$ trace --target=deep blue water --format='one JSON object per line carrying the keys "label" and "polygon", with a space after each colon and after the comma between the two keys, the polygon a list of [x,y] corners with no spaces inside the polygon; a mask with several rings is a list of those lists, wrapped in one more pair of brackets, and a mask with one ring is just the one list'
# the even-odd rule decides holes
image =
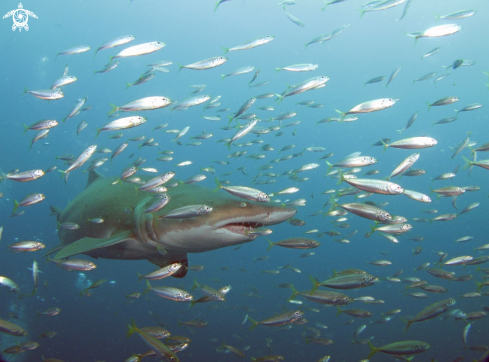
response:
{"label": "deep blue water", "polygon": [[[145,289],[144,282],[138,283],[136,274],[152,271],[154,266],[145,261],[97,260],[97,269],[86,273],[88,279],[115,281],[94,290],[90,298],[80,297],[75,284],[78,275],[43,263],[42,252],[10,254],[6,246],[18,240],[42,240],[48,250],[58,244],[55,219],[50,216],[50,204],[63,208],[85,188],[87,175],[76,169],[65,184],[56,170],[33,182],[19,183],[5,179],[0,185],[4,252],[0,254],[0,274],[17,281],[22,293],[30,293],[33,283],[29,268],[36,259],[42,272],[37,296],[19,300],[18,295],[2,290],[0,318],[7,319],[10,311],[18,313],[17,323],[29,332],[28,338],[0,335],[1,350],[20,341],[35,340],[42,345],[36,350],[5,358],[10,361],[41,361],[41,356],[68,361],[123,361],[133,353],[144,353],[148,348],[137,335],[126,339],[126,326],[133,317],[139,326],[165,324],[173,334],[191,337],[192,344],[178,355],[182,361],[239,360],[236,356],[214,351],[223,343],[246,350],[246,358],[275,354],[284,356],[286,361],[314,361],[331,354],[331,361],[358,361],[368,356],[369,347],[350,343],[355,329],[365,323],[369,326],[358,338],[371,338],[375,347],[402,340],[423,340],[432,346],[415,361],[450,361],[461,355],[476,359],[482,353],[464,349],[462,338],[465,322],[437,319],[413,324],[406,334],[400,317],[412,317],[429,304],[451,297],[458,301],[455,307],[467,313],[482,310],[489,296],[466,300],[459,295],[474,291],[485,275],[472,266],[445,267],[457,275],[474,274],[474,280],[457,283],[435,278],[424,271],[412,271],[426,261],[433,267],[439,258],[431,251],[445,251],[450,258],[462,255],[482,256],[473,249],[487,243],[488,187],[486,169],[474,167],[469,178],[462,156],[472,157],[468,148],[452,159],[452,150],[471,133],[470,140],[479,146],[487,142],[487,104],[475,111],[460,113],[454,123],[432,126],[432,122],[455,115],[454,111],[472,103],[487,102],[487,24],[488,4],[483,1],[413,0],[406,17],[399,21],[406,3],[384,11],[370,12],[359,18],[362,1],[350,0],[329,6],[323,13],[321,1],[303,0],[286,9],[306,25],[302,28],[291,22],[275,1],[235,0],[222,3],[215,13],[213,1],[171,1],[135,0],[129,5],[128,1],[74,1],[26,2],[22,5],[39,17],[29,19],[29,31],[12,31],[12,17],[0,21],[1,137],[1,171],[68,167],[55,157],[68,153],[77,156],[91,144],[114,149],[126,139],[140,135],[154,137],[159,146],[138,148],[134,142],[111,163],[98,168],[103,175],[116,176],[139,156],[148,159],[144,166],[164,171],[174,170],[181,181],[200,173],[202,168],[213,166],[218,177],[234,185],[254,187],[268,193],[294,186],[301,190],[280,200],[307,198],[307,206],[298,208],[297,217],[307,222],[305,226],[275,225],[270,239],[275,242],[314,229],[339,231],[344,236],[357,229],[349,244],[336,243],[333,237],[308,235],[322,243],[311,258],[299,258],[305,251],[275,247],[268,252],[264,236],[236,250],[229,248],[189,256],[190,265],[204,265],[204,271],[190,271],[186,279],[166,279],[153,284],[191,288],[194,279],[214,287],[233,285],[225,303],[197,305],[189,310],[188,304],[169,301],[150,293],[128,304],[125,295]],[[410,219],[433,216],[420,211],[433,207],[439,214],[456,213],[449,198],[433,198],[428,205],[404,197],[376,195],[360,201],[389,202],[383,208],[393,215],[404,215],[414,227],[394,245],[379,235],[363,238],[372,222],[350,214],[347,229],[336,228],[332,217],[310,216],[330,200],[322,191],[347,187],[326,176],[327,165],[318,158],[331,151],[333,163],[356,151],[378,159],[378,163],[363,170],[380,169],[379,179],[387,176],[401,161],[416,151],[370,147],[381,138],[397,139],[426,135],[439,141],[435,147],[419,150],[420,156],[414,167],[427,170],[426,176],[394,178],[402,187],[430,195],[430,187],[478,185],[481,190],[462,194],[457,200],[458,210],[477,201],[481,206],[448,222],[419,223]],[[310,289],[308,274],[326,280],[332,271],[358,267],[382,279],[404,269],[400,278],[416,276],[449,290],[444,294],[429,294],[428,299],[415,299],[400,292],[405,284],[382,281],[372,287],[344,292],[351,297],[370,295],[386,301],[379,305],[356,302],[347,307],[370,310],[375,316],[344,324],[353,318],[299,297],[308,323],[283,331],[261,326],[249,332],[250,323],[240,327],[246,313],[257,321],[298,306],[286,302],[291,292],[273,285],[290,282],[300,291]],[[300,120],[299,125],[264,135],[248,134],[236,144],[262,138],[263,144],[229,150],[216,140],[230,137],[236,132],[219,129],[228,124],[226,116],[236,111],[249,97],[264,93],[281,93],[288,87],[320,74],[331,77],[325,88],[286,98],[280,104],[273,98],[259,100],[248,110],[264,120],[295,110],[298,115],[282,124]],[[149,120],[143,126],[123,131],[125,137],[112,141],[104,131],[95,141],[96,129],[106,124],[110,103],[121,105],[139,98],[158,95],[181,101],[193,91],[189,84],[207,84],[202,94],[222,95],[220,107],[204,111],[201,105],[181,112],[165,109],[138,113]],[[125,46],[100,51],[93,60],[93,50],[109,40],[130,33],[137,38],[126,46],[162,40],[167,46],[152,54],[123,59],[117,68],[105,74],[92,74]],[[223,50],[264,35],[273,35],[275,40],[258,48],[227,53],[228,61],[217,68],[201,71],[183,69],[177,76],[178,64],[187,64],[223,54]],[[356,122],[315,124],[321,119],[338,116],[335,110],[345,111],[369,99],[401,98],[392,108],[360,116]],[[78,81],[63,88],[65,98],[49,102],[26,95],[19,97],[25,86],[30,90],[47,89],[63,72],[66,64]],[[254,186],[253,179],[259,172],[280,174],[317,161],[321,167],[298,175],[309,179],[300,183],[281,175],[274,184]],[[445,23],[461,24],[461,32],[446,37],[413,39],[405,34]],[[159,73],[149,82],[126,89],[125,82],[134,82],[151,62],[163,59],[173,60],[168,73]],[[29,150],[33,130],[23,135],[23,126],[47,118],[61,122]],[[13,202],[33,192],[42,192],[47,200],[25,208],[25,215],[10,218]],[[473,321],[468,346],[488,344],[489,327],[486,319]],[[333,346],[308,345],[302,336],[312,334],[305,327],[316,327],[317,322],[329,326],[320,336],[334,340]],[[220,75],[248,65],[262,69],[254,83],[270,80],[264,87],[248,88],[253,73],[220,79]],[[257,170],[271,160],[317,145],[327,150],[277,163],[268,171]],[[435,70],[438,78],[457,59],[473,60],[475,65],[458,67],[440,82],[413,80]],[[345,24],[352,24],[345,32],[323,44],[303,45],[318,35],[329,33]],[[474,16],[464,19],[435,21],[434,13],[446,14],[465,9],[478,10]],[[87,96],[91,109],[61,123],[78,98]],[[275,68],[299,63],[319,64],[314,72],[275,72]],[[384,82],[363,86],[372,77],[389,75],[402,64],[401,71],[386,89]],[[82,43],[93,48],[86,53],[56,57],[56,53]],[[192,330],[178,326],[178,320],[208,320],[208,327]],[[180,147],[171,141],[175,135],[163,132],[167,129],[181,129],[191,126]],[[458,103],[429,109],[426,104],[448,96],[458,96]],[[403,311],[386,324],[369,324],[396,307]],[[453,180],[431,182],[431,177],[451,171],[459,164],[461,168]],[[241,149],[248,153],[224,166],[213,162]],[[203,131],[214,133],[199,146],[184,146]],[[174,150],[173,161],[166,164],[155,160],[161,150]],[[63,310],[57,317],[38,317],[36,312],[53,307]],[[291,263],[301,274],[283,268],[278,275],[261,273]],[[215,109],[230,107],[216,123],[200,117],[216,115]],[[2,1],[0,12],[6,13],[18,7],[15,1]],[[393,265],[381,268],[365,263],[381,259],[389,259]],[[308,108],[295,103],[310,100],[324,104],[323,108]],[[399,135],[411,115],[417,111],[419,116],[411,127]],[[58,331],[53,339],[38,339],[39,334],[48,330]],[[209,173],[201,185],[214,188],[214,176]],[[77,136],[76,127],[84,118],[89,126]],[[378,353],[373,361],[390,361],[394,358]],[[425,59],[420,56],[439,46],[441,51]],[[267,155],[258,162],[246,157],[255,153]],[[453,242],[464,235],[475,237],[467,243]],[[275,107],[273,113],[257,109],[266,104]],[[297,147],[279,154],[278,150],[291,143]],[[151,132],[159,123],[169,123],[166,129]],[[280,124],[276,121],[258,123],[261,128]],[[260,298],[242,296],[253,291],[257,287]],[[192,160],[191,166],[175,167],[175,163]],[[275,151],[264,152],[259,149],[269,143]],[[423,242],[409,241],[412,236],[424,236]],[[412,256],[412,248],[420,246],[422,253]],[[354,202],[353,196],[340,198],[340,202]],[[273,340],[270,354],[265,337]],[[253,260],[263,255],[270,257],[262,262]],[[235,169],[245,166],[247,175]],[[480,151],[478,160],[487,158]],[[319,313],[307,309],[319,307]]]}

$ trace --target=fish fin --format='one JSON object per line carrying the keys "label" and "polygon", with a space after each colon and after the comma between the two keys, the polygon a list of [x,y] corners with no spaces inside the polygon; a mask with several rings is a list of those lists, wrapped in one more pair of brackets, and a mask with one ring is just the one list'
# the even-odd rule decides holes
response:
{"label": "fish fin", "polygon": [[292,293],[288,300],[286,301],[290,301],[295,299],[299,294],[299,293],[293,285],[290,286]]}
{"label": "fish fin", "polygon": [[117,106],[113,104],[109,103],[110,107],[111,105],[111,110],[109,111],[107,115],[110,115],[118,111],[118,106]]}
{"label": "fish fin", "polygon": [[93,58],[94,60],[98,52],[98,48],[96,51],[95,49],[95,53]]}
{"label": "fish fin", "polygon": [[431,106],[431,104],[430,103],[426,101],[426,103],[428,106],[428,112],[430,110]]}
{"label": "fish fin", "polygon": [[24,90],[22,94],[21,92],[21,96],[27,93],[28,91],[27,87],[24,87]]}
{"label": "fish fin", "polygon": [[384,147],[383,153],[384,151],[385,153],[385,151],[388,147],[388,146],[381,138],[380,142],[381,141]]}
{"label": "fish fin", "polygon": [[326,171],[326,175],[330,172],[333,166],[329,161],[325,160],[326,164],[328,165],[328,169]]}
{"label": "fish fin", "polygon": [[30,127],[25,124],[23,124],[24,130],[23,134],[25,134],[28,130],[29,128]]}
{"label": "fish fin", "polygon": [[472,161],[463,156],[462,157],[466,163],[463,167],[462,169],[464,170],[468,168],[472,165]]}
{"label": "fish fin", "polygon": [[370,348],[370,353],[368,357],[366,358],[369,359],[375,354],[378,352],[378,349],[374,347],[372,343],[371,344],[370,340],[367,340],[367,342]]}
{"label": "fish fin", "polygon": [[146,279],[146,283],[147,289],[146,289],[141,293],[144,295],[148,293],[150,290],[151,292],[152,287],[148,279]]}
{"label": "fish fin", "polygon": [[439,15],[435,13],[434,15],[435,15],[436,20],[434,21],[438,21],[440,19],[440,15]]}
{"label": "fish fin", "polygon": [[191,288],[193,290],[197,289],[198,287],[200,290],[200,286],[197,281],[195,277],[194,279],[194,282]]}
{"label": "fish fin", "polygon": [[59,208],[55,206],[50,206],[51,212],[50,216],[56,215],[57,219],[58,223],[59,221],[59,219],[63,211]]}
{"label": "fish fin", "polygon": [[315,278],[310,275],[309,274],[309,278],[313,286],[313,288],[311,290],[310,295],[311,295],[316,291],[320,284]]}
{"label": "fish fin", "polygon": [[12,201],[14,202],[14,207],[12,213],[13,214],[14,214],[16,210],[17,210],[19,206],[19,202],[16,200]]}
{"label": "fish fin", "polygon": [[222,47],[220,48],[224,50],[224,51],[223,55],[227,53],[229,50],[228,48]]}
{"label": "fish fin", "polygon": [[137,272],[138,277],[139,275],[138,284],[141,280],[142,278],[143,280],[144,276]]}
{"label": "fish fin", "polygon": [[184,66],[178,63],[176,64],[180,67],[179,68],[177,72],[177,75],[184,67]]}
{"label": "fish fin", "polygon": [[50,261],[49,255],[53,254],[53,253],[57,252],[63,248],[65,246],[62,244],[59,245],[52,248],[43,255],[43,257],[48,257],[48,261],[47,259],[46,262]]}
{"label": "fish fin", "polygon": [[344,175],[342,171],[340,170],[338,170],[339,179],[337,183],[337,185],[341,184],[344,180],[345,181]]}
{"label": "fish fin", "polygon": [[269,247],[267,249],[267,253],[275,244],[273,242],[266,238],[266,239],[268,242],[269,243]]}
{"label": "fish fin", "polygon": [[138,329],[136,324],[134,320],[135,319],[131,319],[131,324],[129,325],[128,323],[127,327],[128,325],[127,337],[130,337],[134,332],[138,332]]}
{"label": "fish fin", "polygon": [[275,94],[278,98],[278,104],[280,104],[284,98],[285,97],[279,94]]}
{"label": "fish fin", "polygon": [[[276,68],[275,72],[274,73],[278,72],[282,70],[282,68]],[[307,45],[306,43],[306,49],[307,47],[308,43]]]}
{"label": "fish fin", "polygon": [[127,82],[126,83],[126,89],[130,88],[130,87],[133,85]]}
{"label": "fish fin", "polygon": [[86,237],[78,240],[66,246],[55,255],[54,259],[59,259],[69,257],[74,255],[81,254],[122,243],[129,241],[135,242],[134,236],[132,232],[127,230],[116,233],[110,237],[104,238],[94,238]]}
{"label": "fish fin", "polygon": [[86,189],[90,187],[94,182],[101,178],[104,178],[104,176],[99,173],[95,170],[90,170],[89,173],[87,184],[85,188]]}
{"label": "fish fin", "polygon": [[341,308],[338,306],[336,306],[336,307],[338,311],[336,314],[336,316],[339,316],[342,312]]}
{"label": "fish fin", "polygon": [[252,324],[251,328],[250,326],[250,331],[254,329],[258,324],[258,322],[252,318],[250,317],[248,317],[248,319]]}

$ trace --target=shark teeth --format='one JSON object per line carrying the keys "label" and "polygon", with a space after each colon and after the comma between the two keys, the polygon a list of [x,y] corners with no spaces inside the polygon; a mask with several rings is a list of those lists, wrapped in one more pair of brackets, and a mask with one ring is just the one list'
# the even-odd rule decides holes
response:
{"label": "shark teeth", "polygon": [[247,235],[247,236],[252,237],[252,235],[248,235],[246,234],[248,233],[256,228],[263,227],[263,224],[258,223],[254,222],[245,222],[241,223],[233,223],[227,224],[221,227],[233,233],[243,235]]}

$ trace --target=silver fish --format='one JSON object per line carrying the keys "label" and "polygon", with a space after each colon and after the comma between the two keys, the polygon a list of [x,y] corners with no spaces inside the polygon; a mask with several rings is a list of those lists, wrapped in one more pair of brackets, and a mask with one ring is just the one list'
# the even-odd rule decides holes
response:
{"label": "silver fish", "polygon": [[117,58],[121,58],[137,56],[148,54],[156,51],[161,49],[166,46],[166,43],[157,41],[153,42],[149,42],[129,47],[123,50],[114,56],[109,57],[111,61]]}
{"label": "silver fish", "polygon": [[61,52],[57,53],[55,61],[56,61],[58,56],[61,55],[69,55],[82,53],[87,51],[90,50],[90,46],[84,45],[80,45],[82,46],[76,46],[65,50]]}
{"label": "silver fish", "polygon": [[98,52],[98,51],[111,48],[118,46],[123,45],[134,40],[136,36],[130,35],[126,35],[128,36],[122,36],[114,39],[105,43],[101,46],[95,51],[94,58],[95,58]]}
{"label": "silver fish", "polygon": [[196,70],[204,70],[216,67],[223,64],[227,61],[228,58],[220,56],[216,57],[210,58],[193,63],[186,65],[179,65],[179,69],[178,72],[179,72],[184,68]]}
{"label": "silver fish", "polygon": [[274,39],[274,36],[268,35],[267,36],[263,36],[232,48],[223,48],[225,52],[224,53],[224,54],[230,51],[235,51],[251,49],[264,44],[268,43]]}

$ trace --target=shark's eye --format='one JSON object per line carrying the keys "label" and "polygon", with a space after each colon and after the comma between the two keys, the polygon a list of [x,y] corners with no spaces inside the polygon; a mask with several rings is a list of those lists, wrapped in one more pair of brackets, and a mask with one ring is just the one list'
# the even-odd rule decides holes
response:
{"label": "shark's eye", "polygon": [[240,207],[246,207],[247,206],[246,202],[241,202],[240,205]]}

